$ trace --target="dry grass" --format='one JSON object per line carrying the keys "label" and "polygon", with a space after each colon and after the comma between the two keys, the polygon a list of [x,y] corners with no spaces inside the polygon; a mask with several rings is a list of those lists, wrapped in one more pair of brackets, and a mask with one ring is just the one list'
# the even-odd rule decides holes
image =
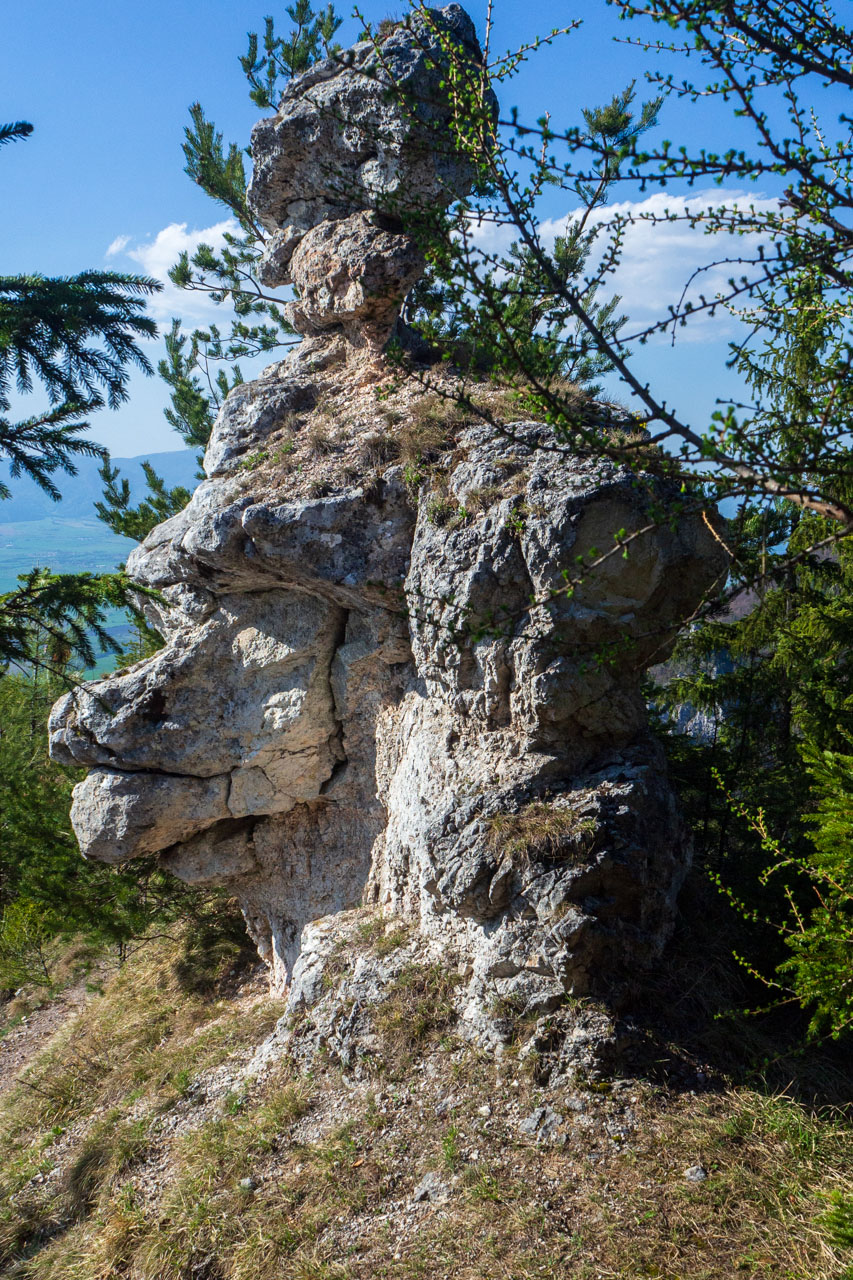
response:
{"label": "dry grass", "polygon": [[152,941],[110,980],[105,991],[63,1027],[5,1097],[0,1112],[1,1188],[4,1207],[0,1212],[0,1266],[57,1228],[65,1229],[93,1207],[147,1149],[159,1115],[190,1095],[197,1079],[272,1027],[280,1009],[267,1000],[247,1010],[234,1002],[230,992],[216,997],[216,987],[229,983],[234,965],[243,962],[239,944],[222,947],[207,955],[207,972],[190,939]]}
{"label": "dry grass", "polygon": [[529,470],[507,459],[506,466],[508,473],[505,480],[498,484],[486,486],[468,491],[465,496],[466,508],[472,512],[485,511],[497,502],[522,495],[526,489],[529,478]]}
{"label": "dry grass", "polygon": [[[398,461],[412,490],[431,477],[438,479],[442,456],[453,465],[461,456],[458,450],[460,433],[479,422],[554,421],[529,390],[462,378],[443,368],[430,371],[430,385],[400,377],[398,369],[384,364],[368,371],[358,366],[344,380],[339,364],[316,375],[313,408],[286,414],[271,438],[244,458],[235,477],[236,492],[252,492],[259,499],[283,493],[295,497],[327,495],[380,472],[390,464]],[[628,464],[662,472],[670,463],[642,435],[620,427],[620,447],[624,445]],[[564,380],[553,385],[571,408],[584,407],[586,395]],[[500,495],[484,492],[467,507],[470,515]],[[508,477],[501,496],[511,496],[526,479]],[[571,448],[570,432],[564,443]]]}
{"label": "dry grass", "polygon": [[497,502],[502,500],[506,495],[502,487],[497,485],[491,485],[470,490],[466,495],[466,509],[473,513],[479,513],[487,510]]}
{"label": "dry grass", "polygon": [[666,452],[651,440],[648,432],[639,428],[635,430],[619,427],[608,433],[608,444],[619,449],[619,461],[627,465],[636,471],[646,471],[675,478],[688,474],[678,458]]}
{"label": "dry grass", "polygon": [[395,16],[389,15],[382,19],[378,22],[377,32],[380,38],[386,38],[403,25],[402,20]]}
{"label": "dry grass", "polygon": [[[469,399],[474,406],[483,409],[496,420],[505,422],[527,420],[537,422],[554,422],[555,415],[543,396],[522,384],[515,386],[503,386],[499,383],[488,383],[480,387],[473,387],[468,390]],[[566,414],[574,414],[591,403],[588,393],[566,378],[554,378],[549,381],[548,388]]]}
{"label": "dry grass", "polygon": [[362,439],[358,456],[358,465],[361,470],[376,470],[396,460],[400,454],[400,444],[398,439],[388,431],[376,431],[368,434]]}
{"label": "dry grass", "polygon": [[471,423],[471,416],[452,400],[433,393],[424,395],[412,402],[408,413],[397,433],[400,460],[404,466],[419,467],[435,462],[440,454],[452,446],[460,430]]}
{"label": "dry grass", "polygon": [[407,1067],[413,1055],[448,1034],[458,1018],[452,997],[459,980],[457,974],[436,963],[427,965],[409,965],[404,968],[396,982],[389,987],[386,999],[377,1007],[373,1021],[383,1041],[385,1060],[397,1074]]}
{"label": "dry grass", "polygon": [[[513,389],[497,387],[470,392],[471,403],[486,410],[493,419],[504,422],[525,420],[553,424],[558,432],[565,433],[565,443],[571,448],[574,428],[579,420],[586,431],[619,451],[618,460],[634,469],[676,477],[684,473],[679,461],[652,442],[646,430],[621,423],[605,430],[594,416],[584,423],[584,411],[593,403],[586,392],[567,379],[552,379],[547,387],[558,403],[557,412],[537,393],[522,386]],[[590,436],[575,439],[578,447],[590,448]]]}
{"label": "dry grass", "polygon": [[389,919],[380,915],[370,915],[357,926],[357,935],[373,954],[381,958],[402,947],[409,941],[412,933],[412,926],[407,922],[397,919]]}
{"label": "dry grass", "polygon": [[[311,410],[288,413],[270,440],[243,459],[236,482],[238,491],[258,493],[265,484],[274,492],[282,490],[294,496],[304,496],[324,483],[332,492],[369,472],[379,472],[390,463],[400,462],[410,485],[415,488],[436,471],[440,457],[452,454],[464,429],[484,420],[506,421],[541,418],[527,392],[512,390],[487,381],[481,383],[460,379],[444,370],[434,371],[433,390],[402,378],[389,367],[373,370],[367,379],[362,371],[342,384],[338,365],[328,378],[319,375],[315,386],[316,398]],[[467,399],[465,406],[457,402],[459,395]]]}
{"label": "dry grass", "polygon": [[326,958],[323,968],[321,983],[323,990],[331,990],[342,976],[351,974],[360,956],[371,955],[382,958],[405,946],[412,934],[412,925],[398,918],[389,918],[365,908],[353,934],[339,938],[331,955]]}
{"label": "dry grass", "polygon": [[[768,1280],[840,1280],[852,1258],[831,1246],[828,1213],[849,1224],[853,1135],[844,1114],[803,1105],[782,1092],[696,1081],[677,1089],[647,1079],[540,1087],[534,1070],[512,1050],[495,1059],[455,1040],[454,975],[441,965],[408,965],[373,1016],[382,1042],[383,1072],[356,1070],[346,1077],[320,1057],[308,1075],[285,1058],[262,1080],[245,1080],[211,1106],[194,1082],[263,1035],[277,1010],[265,1004],[239,1011],[214,988],[204,998],[187,993],[176,977],[180,957],[165,943],[113,981],[70,1036],[48,1048],[30,1079],[60,1094],[62,1119],[51,1125],[58,1101],[21,1089],[5,1103],[3,1137],[5,1274],[23,1280],[478,1280],[488,1276],[525,1280],[728,1280],[741,1275]],[[373,951],[407,944],[406,926],[367,915],[357,928],[358,945]],[[564,1142],[540,1144],[520,1132],[519,1121],[545,1103],[562,1115]],[[446,1202],[412,1204],[412,1190],[429,1170],[443,1182]],[[72,1043],[84,1083],[70,1091],[65,1051]],[[708,1173],[705,1182],[686,1181],[685,1169],[700,1163]]]}
{"label": "dry grass", "polygon": [[[273,1117],[259,1097],[252,1112],[210,1123],[175,1147],[177,1174],[156,1210],[146,1210],[127,1195],[102,1203],[101,1218],[79,1223],[60,1241],[51,1241],[21,1274],[63,1280],[126,1276],[139,1280],[178,1280],[195,1275],[241,1280],[304,1276],[399,1280],[443,1276],[466,1280],[504,1274],[518,1280],[654,1276],[677,1280],[727,1280],[740,1274],[789,1280],[837,1280],[839,1260],[820,1240],[820,1222],[828,1161],[838,1167],[850,1153],[849,1141],[783,1099],[741,1093],[697,1101],[642,1098],[643,1131],[629,1142],[590,1143],[581,1129],[566,1149],[540,1148],[503,1128],[487,1132],[470,1102],[487,1096],[498,1111],[505,1093],[492,1074],[473,1061],[469,1073],[479,1087],[471,1100],[457,1079],[452,1086],[464,1099],[453,1124],[418,1126],[391,1098],[378,1128],[376,1108],[355,1100],[352,1118],[308,1145],[294,1136],[292,1115]],[[449,1187],[450,1202],[443,1210],[399,1211],[422,1170],[433,1167]],[[706,1183],[686,1183],[683,1169],[699,1159],[710,1169]],[[589,1101],[603,1118],[617,1111],[609,1099]],[[242,1179],[254,1175],[254,1189],[241,1188]]]}
{"label": "dry grass", "polygon": [[515,813],[498,814],[488,819],[489,844],[502,860],[533,862],[546,859],[567,859],[588,855],[595,837],[596,827],[594,820],[580,816],[570,809],[556,807],[545,802],[533,802]]}
{"label": "dry grass", "polygon": [[[304,442],[310,455],[325,457],[339,451],[340,443],[328,420],[322,414],[314,419],[303,435]],[[315,414],[321,411],[315,410]]]}

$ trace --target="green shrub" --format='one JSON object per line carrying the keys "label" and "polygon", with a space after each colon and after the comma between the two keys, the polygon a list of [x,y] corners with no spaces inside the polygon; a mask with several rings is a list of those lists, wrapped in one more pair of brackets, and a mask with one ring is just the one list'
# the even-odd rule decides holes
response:
{"label": "green shrub", "polygon": [[778,1004],[793,1001],[809,1014],[808,1033],[813,1036],[826,1034],[837,1040],[853,1026],[853,757],[838,752],[804,752],[812,782],[817,811],[806,816],[813,848],[806,854],[786,851],[770,833],[763,809],[753,813],[732,795],[727,798],[736,817],[744,819],[758,836],[770,861],[760,875],[761,886],[780,879],[787,910],[771,915],[761,914],[738,897],[718,874],[713,877],[745,919],[766,923],[784,943],[788,956],[776,966],[776,978],[770,978],[746,961],[749,970],[776,994]]}
{"label": "green shrub", "polygon": [[13,989],[26,984],[50,985],[51,975],[46,954],[46,944],[50,938],[42,913],[34,903],[26,899],[17,899],[5,907],[0,918],[0,987]]}

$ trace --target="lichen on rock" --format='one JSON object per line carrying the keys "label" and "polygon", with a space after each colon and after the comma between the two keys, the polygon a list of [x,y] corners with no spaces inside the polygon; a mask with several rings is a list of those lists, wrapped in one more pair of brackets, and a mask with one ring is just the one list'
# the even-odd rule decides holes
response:
{"label": "lichen on rock", "polygon": [[[483,1044],[501,1042],[506,1006],[540,1017],[559,1009],[567,996],[612,991],[659,956],[672,926],[675,898],[690,857],[689,839],[648,721],[640,686],[644,670],[669,652],[678,625],[726,568],[720,540],[677,487],[610,462],[576,456],[539,423],[515,422],[509,432],[471,420],[461,424],[419,482],[387,456],[413,405],[411,389],[394,390],[381,353],[423,261],[403,218],[407,200],[446,203],[469,190],[474,175],[458,154],[433,145],[435,124],[448,119],[437,91],[439,56],[425,57],[428,29],[419,18],[384,41],[381,58],[368,42],[294,80],[276,116],[255,128],[251,202],[271,236],[266,271],[299,287],[289,316],[307,338],[288,358],[232,392],[219,415],[205,459],[206,477],[183,512],[154,530],[128,561],[135,580],[158,591],[144,606],[166,643],[151,659],[65,695],[51,715],[53,755],[92,770],[75,791],[73,821],[84,854],[112,862],[158,851],[165,867],[192,884],[226,884],[238,899],[277,990],[289,990],[292,1008],[321,999],[318,974],[337,915],[365,903],[410,922],[412,954],[454,968],[460,1029]],[[475,61],[480,55],[471,23],[458,5],[432,12]],[[609,556],[569,591],[577,563],[612,543],[616,529],[631,538],[629,554]],[[390,74],[423,106],[414,113],[386,89]],[[397,426],[382,423],[383,404],[397,407]]]}

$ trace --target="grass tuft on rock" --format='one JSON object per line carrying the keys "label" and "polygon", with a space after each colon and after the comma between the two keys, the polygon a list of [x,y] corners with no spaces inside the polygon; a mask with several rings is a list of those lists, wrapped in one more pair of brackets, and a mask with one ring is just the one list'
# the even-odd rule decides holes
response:
{"label": "grass tuft on rock", "polygon": [[542,860],[586,856],[592,848],[596,830],[595,819],[578,815],[573,810],[538,801],[525,806],[516,813],[497,814],[488,819],[489,845],[502,860],[514,862],[533,862]]}

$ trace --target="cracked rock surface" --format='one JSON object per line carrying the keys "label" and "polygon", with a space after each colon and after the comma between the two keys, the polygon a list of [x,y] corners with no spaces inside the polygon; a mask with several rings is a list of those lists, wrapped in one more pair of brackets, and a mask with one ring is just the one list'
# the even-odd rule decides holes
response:
{"label": "cracked rock surface", "polygon": [[[290,357],[231,393],[217,420],[204,463],[207,476],[184,511],[154,530],[128,561],[134,578],[159,593],[144,604],[165,645],[151,659],[65,695],[51,719],[53,756],[91,770],[75,790],[73,821],[84,854],[111,862],[157,852],[173,874],[195,885],[226,884],[240,902],[275,989],[288,992],[292,1010],[333,1000],[321,977],[346,939],[335,918],[364,902],[409,922],[418,960],[453,967],[459,978],[454,997],[464,1032],[484,1045],[502,1042],[508,1009],[544,1018],[575,994],[613,991],[661,954],[691,850],[659,749],[649,732],[640,683],[645,669],[668,654],[678,624],[726,569],[721,546],[706,516],[673,486],[601,459],[578,458],[535,422],[501,427],[455,421],[431,466],[414,477],[398,455],[423,410],[423,396],[395,385],[380,350],[422,265],[412,239],[381,210],[383,192],[446,201],[472,182],[463,162],[425,146],[425,137],[381,86],[389,66],[424,96],[423,120],[443,119],[433,71],[424,65],[424,30],[399,28],[383,43],[382,73],[364,75],[378,51],[364,45],[292,82],[279,113],[254,131],[252,201],[270,236],[270,254],[300,287],[290,314],[307,336]],[[462,9],[452,4],[435,15],[476,60],[474,31]],[[578,562],[612,546],[616,529],[634,539],[568,590]],[[356,1027],[360,995],[334,994]],[[401,977],[380,967],[364,992]],[[329,154],[346,187],[324,169]]]}

